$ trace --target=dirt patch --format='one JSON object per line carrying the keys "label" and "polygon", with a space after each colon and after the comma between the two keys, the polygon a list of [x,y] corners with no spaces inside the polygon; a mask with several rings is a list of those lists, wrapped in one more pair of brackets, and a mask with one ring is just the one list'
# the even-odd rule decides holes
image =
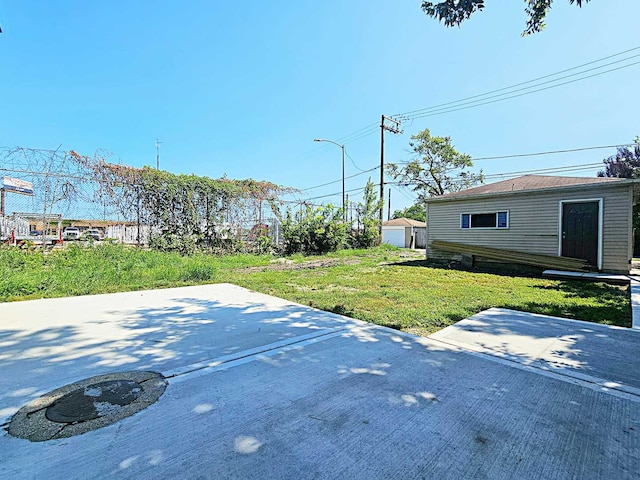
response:
{"label": "dirt patch", "polygon": [[317,269],[331,267],[341,265],[352,265],[359,264],[361,260],[353,259],[346,260],[342,259],[325,259],[321,260],[316,260],[297,263],[274,263],[269,265],[256,267],[248,267],[240,269],[239,271],[244,272],[280,271],[302,270],[311,269]]}

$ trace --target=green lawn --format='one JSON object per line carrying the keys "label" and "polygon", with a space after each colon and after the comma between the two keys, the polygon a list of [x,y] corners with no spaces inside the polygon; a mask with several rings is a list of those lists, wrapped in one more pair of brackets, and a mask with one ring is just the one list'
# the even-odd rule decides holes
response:
{"label": "green lawn", "polygon": [[428,267],[419,257],[406,257],[408,252],[390,247],[353,251],[344,251],[321,257],[296,256],[286,260],[268,256],[236,255],[219,257],[205,255],[183,256],[112,245],[84,248],[74,246],[45,255],[16,249],[0,248],[0,301],[79,295],[211,283],[227,282],[315,307],[422,335],[428,334],[487,308],[500,307],[630,327],[631,318],[628,288],[598,283],[571,282]]}

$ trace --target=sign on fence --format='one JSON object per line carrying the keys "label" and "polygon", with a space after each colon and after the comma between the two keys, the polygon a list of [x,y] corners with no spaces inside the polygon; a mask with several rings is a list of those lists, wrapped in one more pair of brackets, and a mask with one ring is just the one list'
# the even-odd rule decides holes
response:
{"label": "sign on fence", "polygon": [[19,179],[8,177],[3,177],[3,187],[5,191],[10,192],[23,194],[28,195],[34,195],[33,183]]}

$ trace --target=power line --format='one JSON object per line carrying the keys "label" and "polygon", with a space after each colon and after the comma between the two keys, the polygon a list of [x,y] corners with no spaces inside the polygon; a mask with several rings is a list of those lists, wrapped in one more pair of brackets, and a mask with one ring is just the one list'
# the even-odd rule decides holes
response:
{"label": "power line", "polygon": [[640,64],[640,61],[608,70],[569,81],[522,93],[515,95],[508,96],[489,101],[467,106],[457,108],[445,109],[441,111],[437,111],[432,113],[427,113],[420,115],[412,116],[411,118],[416,119],[429,117],[477,107],[507,100],[531,94],[550,89],[576,82],[601,75]]}
{"label": "power line", "polygon": [[369,136],[377,132],[379,127],[379,125],[375,125],[374,127],[371,127],[357,136],[349,139],[344,142],[345,144],[348,143],[353,143],[356,141],[360,140]]}
{"label": "power line", "polygon": [[359,135],[362,131],[367,130],[373,128],[377,131],[378,126],[377,122],[375,122],[351,133],[351,134],[346,135],[337,139],[337,141],[342,141],[340,142],[346,143],[353,140],[346,140],[349,138],[353,136],[357,136],[358,133]]}
{"label": "power line", "polygon": [[399,188],[402,186],[400,185],[394,185],[393,183],[389,183],[392,187],[408,200],[413,201],[415,200],[415,196],[413,196],[413,197],[406,193],[406,192],[403,188]]}
{"label": "power line", "polygon": [[[534,90],[516,95],[510,95],[516,91],[504,92],[514,88],[533,83],[571,71],[598,63],[634,51],[640,50],[640,45],[611,55],[526,81],[521,82],[480,94],[428,107],[394,115],[412,121],[421,118],[443,114],[490,104],[534,93],[568,84],[636,65],[640,62],[636,62],[612,69],[565,82]],[[354,142],[367,137],[377,132],[378,124],[372,123],[336,140],[345,144]],[[572,76],[579,75],[634,58],[639,55],[634,55],[621,60],[582,71],[571,75],[534,85],[517,91],[530,89],[547,83],[554,82]],[[478,98],[475,102],[469,102],[470,105],[460,103]],[[493,97],[487,96],[499,92],[506,93]],[[326,148],[326,146],[320,146],[316,151]],[[484,101],[490,98],[495,99],[491,101]],[[502,96],[505,98],[495,98]]]}
{"label": "power line", "polygon": [[531,174],[554,173],[570,171],[577,171],[591,169],[604,166],[602,162],[597,163],[581,164],[564,166],[562,167],[554,167],[548,168],[522,171],[510,172],[491,174],[485,175],[485,178],[494,178],[508,176],[522,175]]}
{"label": "power line", "polygon": [[568,149],[549,151],[538,152],[521,154],[517,154],[500,156],[480,157],[476,158],[472,158],[472,161],[492,160],[496,159],[500,159],[535,156],[555,154],[576,152],[580,151],[584,151],[601,149],[614,148],[627,147],[635,145],[635,143],[628,144],[623,144],[600,146],[585,147],[579,148]]}
{"label": "power line", "polygon": [[[554,88],[633,66],[639,64],[640,62],[635,62],[615,68],[582,77],[568,81],[533,90],[530,89],[570,77],[583,74],[638,57],[640,54],[631,56],[569,75],[533,85],[517,90],[511,90],[517,87],[533,83],[574,70],[599,63],[606,60],[635,51],[640,50],[640,45],[611,55],[533,79],[457,100],[443,103],[428,107],[394,115],[412,122],[416,119],[439,115],[495,103]],[[377,132],[378,124],[372,123],[336,140],[344,144],[351,143],[367,137]],[[531,90],[515,95],[511,94],[524,90]],[[499,95],[487,96],[499,92],[506,92]],[[467,103],[460,103],[468,100],[475,100]],[[351,158],[354,167],[358,168]]]}
{"label": "power line", "polygon": [[366,171],[362,169],[357,165],[356,164],[352,157],[350,156],[348,152],[345,151],[346,156],[348,157],[355,168],[361,172],[365,172]]}
{"label": "power line", "polygon": [[[591,163],[589,164],[581,164],[558,167],[510,172],[506,172],[490,174],[485,175],[485,179],[491,179],[503,177],[511,177],[532,174],[537,174],[554,173],[574,171],[592,170],[596,167],[602,167],[603,163]],[[417,183],[405,182],[399,181],[401,182],[388,182],[389,184],[394,185],[402,186],[417,185]],[[455,180],[451,183],[462,183],[464,180]]]}
{"label": "power line", "polygon": [[[427,113],[433,113],[463,106],[470,105],[490,99],[498,98],[518,92],[528,90],[539,86],[557,82],[557,81],[572,77],[600,69],[604,67],[616,64],[635,58],[640,57],[640,54],[638,54],[627,58],[606,64],[590,69],[586,70],[543,82],[530,86],[491,96],[486,96],[481,99],[463,103],[459,103],[454,106],[436,109],[432,108],[418,115],[414,115],[410,117],[404,117],[407,118],[422,118],[423,115]],[[634,65],[639,62],[628,64],[619,68],[625,68],[629,66]],[[579,81],[583,79],[590,78],[589,76],[580,78],[574,80]],[[553,86],[560,86],[570,82],[564,82]],[[607,73],[611,70],[600,73]],[[528,92],[529,93],[533,93],[536,91]]]}
{"label": "power line", "polygon": [[[491,179],[503,177],[510,177],[531,174],[560,173],[561,172],[592,170],[596,167],[600,167],[604,164],[600,163],[579,164],[557,167],[553,167],[542,169],[526,170],[522,171],[497,173],[485,175],[485,178]],[[416,185],[417,183],[397,181],[395,182],[385,182],[394,188],[409,200],[415,200],[415,198],[408,197],[405,192],[397,187],[406,187],[412,185]],[[315,200],[340,195],[342,192],[336,192],[319,196],[309,197],[305,200],[291,201],[283,201],[283,203],[295,203],[293,204],[305,203],[309,200]],[[348,193],[363,191],[366,187],[347,190]],[[461,183],[462,179],[458,181],[452,181],[452,183]]]}
{"label": "power line", "polygon": [[[539,152],[494,156],[480,157],[470,159],[474,162],[478,161],[503,159],[524,157],[541,156],[545,155],[569,153],[601,149],[627,147],[636,145],[633,143],[628,143],[626,144],[618,144],[599,146],[582,147],[578,148],[556,150]],[[330,185],[341,182],[341,178],[333,181],[299,190],[302,192]],[[566,168],[587,165],[601,165],[601,163],[596,164],[583,164],[564,167],[555,167],[541,170],[547,171],[560,170]],[[375,167],[346,177],[347,179],[352,178],[377,170],[380,166]],[[393,162],[399,165],[405,165],[411,162]],[[520,173],[536,172],[536,169],[531,171],[525,171]],[[491,174],[494,175],[508,175],[506,174]],[[491,177],[490,174],[485,177]]]}
{"label": "power line", "polygon": [[[567,149],[548,151],[528,153],[518,154],[514,154],[499,156],[492,156],[471,158],[472,162],[488,160],[495,160],[512,158],[527,157],[547,155],[556,154],[569,153],[592,150],[614,148],[628,147],[636,145],[635,143],[629,143],[625,144],[620,144],[600,146],[596,146],[586,147]],[[412,162],[410,161],[406,162],[393,162],[400,165],[405,165]]]}
{"label": "power line", "polygon": [[[315,189],[318,188],[340,182],[342,181],[342,179],[338,179],[333,181],[318,185],[310,187],[303,189],[299,190],[302,192]],[[352,178],[371,172],[380,168],[379,165],[368,170],[364,170],[359,173],[358,173],[345,177],[345,179],[349,179]]]}
{"label": "power line", "polygon": [[[338,195],[341,195],[341,190],[340,192],[323,195],[320,196],[308,197],[307,200],[314,200],[322,198],[325,198]],[[366,187],[360,187],[362,188],[358,188],[347,190],[344,192],[350,193],[355,192],[359,192],[364,191]]]}
{"label": "power line", "polygon": [[[500,92],[548,78],[596,63],[640,49],[640,45],[633,48],[620,52],[595,60],[563,70],[550,74],[539,77],[523,82],[518,83],[480,94],[432,106],[397,114],[396,116],[412,116],[412,114],[420,113],[425,111],[447,106],[485,96]],[[604,65],[593,69],[602,68]]]}

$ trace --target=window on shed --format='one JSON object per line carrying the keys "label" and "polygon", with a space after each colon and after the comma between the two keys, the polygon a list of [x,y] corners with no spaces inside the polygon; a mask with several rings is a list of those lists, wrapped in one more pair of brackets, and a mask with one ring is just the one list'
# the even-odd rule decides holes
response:
{"label": "window on shed", "polygon": [[471,215],[471,228],[494,228],[497,226],[496,219],[496,213],[490,213],[488,214],[475,214]]}
{"label": "window on shed", "polygon": [[487,228],[488,229],[508,229],[508,211],[499,211],[501,212],[483,213],[465,213],[461,214],[460,228],[465,229]]}

